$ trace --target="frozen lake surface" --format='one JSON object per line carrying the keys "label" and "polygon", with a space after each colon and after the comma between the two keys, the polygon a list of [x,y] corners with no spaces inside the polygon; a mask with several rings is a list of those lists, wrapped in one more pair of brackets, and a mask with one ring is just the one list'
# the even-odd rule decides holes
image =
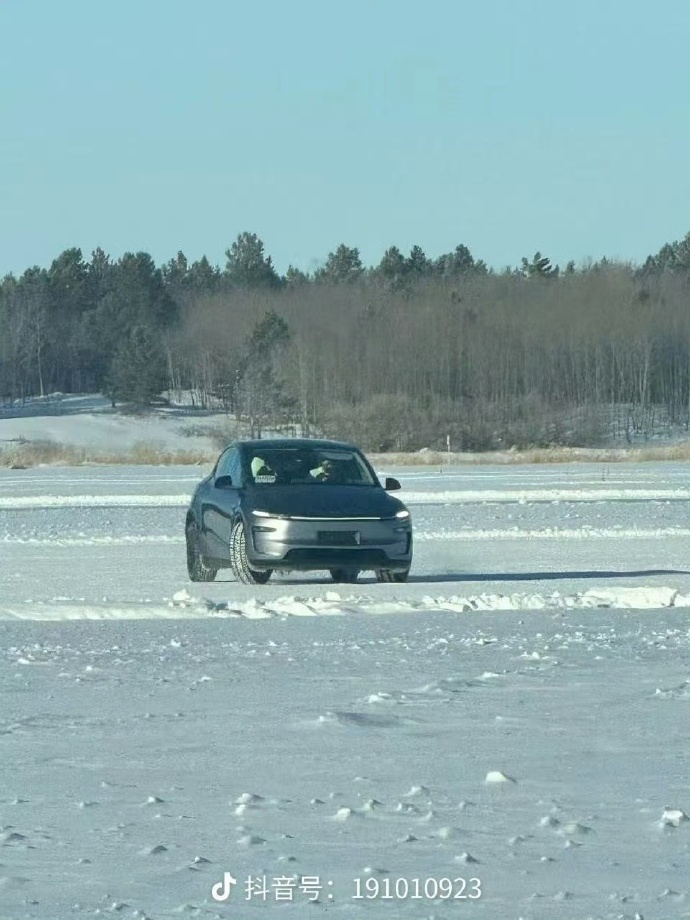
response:
{"label": "frozen lake surface", "polygon": [[[192,585],[186,576],[182,535],[185,505],[201,470],[127,467],[0,471],[0,917],[4,920],[55,920],[112,915],[143,918],[284,916],[451,918],[461,913],[488,920],[615,918],[657,920],[690,916],[688,764],[690,564],[687,468],[667,463],[383,471],[400,477],[416,531],[415,561],[408,585],[378,584],[368,572],[356,586],[334,586],[325,574],[276,577],[264,588],[239,585],[223,570],[214,584]],[[214,901],[211,890],[227,871],[237,880],[228,901]]]}

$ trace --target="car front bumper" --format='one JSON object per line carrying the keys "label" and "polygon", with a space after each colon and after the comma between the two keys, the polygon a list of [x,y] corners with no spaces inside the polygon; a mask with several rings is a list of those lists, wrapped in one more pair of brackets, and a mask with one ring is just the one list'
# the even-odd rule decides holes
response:
{"label": "car front bumper", "polygon": [[310,570],[350,567],[362,570],[378,570],[403,571],[409,569],[412,558],[412,527],[409,519],[335,518],[298,518],[256,517],[252,515],[247,527],[247,555],[250,566],[257,570],[267,569]]}

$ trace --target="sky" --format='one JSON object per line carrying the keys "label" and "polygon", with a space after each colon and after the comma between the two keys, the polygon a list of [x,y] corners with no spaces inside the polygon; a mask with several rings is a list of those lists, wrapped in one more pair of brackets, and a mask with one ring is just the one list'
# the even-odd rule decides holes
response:
{"label": "sky", "polygon": [[291,264],[312,271],[341,243],[358,247],[365,265],[376,264],[391,244],[406,252],[417,243],[433,258],[462,244],[498,270],[540,250],[557,263],[603,257],[637,261],[690,231],[690,4],[685,0],[581,0],[576,4],[539,0],[348,0],[348,4],[327,0],[101,0],[0,0],[0,275],[49,264],[63,250],[78,245],[86,257],[99,245],[115,259],[127,251],[148,251],[159,264],[179,252],[225,266],[225,251],[241,231],[257,232],[280,273]]}

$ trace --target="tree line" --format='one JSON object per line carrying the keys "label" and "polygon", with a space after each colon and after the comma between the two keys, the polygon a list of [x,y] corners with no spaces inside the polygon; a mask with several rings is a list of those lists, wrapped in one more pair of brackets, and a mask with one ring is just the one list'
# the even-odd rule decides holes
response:
{"label": "tree line", "polygon": [[274,427],[354,439],[369,449],[415,449],[442,446],[449,435],[457,449],[478,450],[512,445],[593,444],[604,439],[606,411],[623,406],[631,425],[643,424],[661,410],[674,425],[688,424],[690,237],[664,246],[641,265],[606,260],[560,268],[541,252],[497,273],[462,245],[432,260],[416,245],[406,254],[390,246],[377,266],[364,267],[358,249],[342,244],[311,274],[292,267],[280,276],[257,234],[244,232],[228,247],[224,269],[203,258],[191,263],[182,253],[159,267],[147,253],[127,253],[116,261],[97,248],[87,262],[79,248],[67,249],[46,268],[34,267],[0,282],[0,399],[6,402],[54,392],[101,392],[116,402],[146,405],[164,392],[189,393],[199,408],[223,407],[230,415],[247,422],[255,435]]}

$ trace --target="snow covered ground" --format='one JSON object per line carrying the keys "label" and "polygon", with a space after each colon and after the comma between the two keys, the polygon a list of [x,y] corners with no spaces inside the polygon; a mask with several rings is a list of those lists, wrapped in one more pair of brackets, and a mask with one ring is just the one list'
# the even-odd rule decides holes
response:
{"label": "snow covered ground", "polygon": [[[185,504],[202,471],[188,468],[92,467],[0,471],[0,912],[2,920],[55,920],[112,915],[132,918],[331,917],[451,918],[462,914],[487,920],[615,918],[657,920],[690,916],[688,764],[690,565],[687,469],[667,463],[383,471],[400,477],[416,528],[416,558],[408,585],[380,585],[367,573],[356,586],[334,586],[324,574],[277,577],[265,588],[238,585],[226,571],[211,585],[192,585],[186,578],[182,529]],[[228,872],[237,880],[227,901],[213,900],[212,889]]]}
{"label": "snow covered ground", "polygon": [[[79,455],[85,452],[91,460],[114,462],[131,457],[144,447],[148,455],[158,453],[160,459],[167,454],[182,451],[206,457],[216,456],[219,443],[239,437],[249,437],[249,426],[234,419],[218,408],[202,410],[194,406],[191,394],[187,393],[168,393],[169,403],[139,411],[120,405],[113,409],[109,400],[98,394],[73,395],[57,393],[10,403],[0,401],[0,450],[14,448],[20,442],[48,445]],[[652,429],[628,430],[633,408],[621,405],[601,410],[609,418],[601,423],[609,430],[608,442],[612,460],[627,448],[669,450],[687,445],[687,426],[670,423],[662,409],[655,409],[656,420]],[[528,462],[528,455],[522,461],[508,445],[504,451],[494,453],[495,462]],[[585,448],[564,449],[559,453],[572,452],[572,459],[601,459],[597,451],[589,451]],[[436,462],[437,452],[424,450],[406,457],[420,463]],[[465,454],[462,462],[476,462],[476,455]],[[283,433],[264,430],[264,437]]]}
{"label": "snow covered ground", "polygon": [[[128,413],[121,408],[112,409],[109,401],[100,395],[75,396],[56,394],[51,397],[29,400],[26,404],[0,408],[0,447],[18,440],[35,441],[48,441],[64,447],[87,449],[93,453],[103,452],[112,455],[126,454],[141,444],[152,450],[168,451],[181,450],[201,450],[213,453],[214,445],[210,432],[215,428],[229,426],[227,416],[220,412],[204,412],[183,407],[157,409],[138,414]],[[199,432],[190,436],[190,429]]]}

